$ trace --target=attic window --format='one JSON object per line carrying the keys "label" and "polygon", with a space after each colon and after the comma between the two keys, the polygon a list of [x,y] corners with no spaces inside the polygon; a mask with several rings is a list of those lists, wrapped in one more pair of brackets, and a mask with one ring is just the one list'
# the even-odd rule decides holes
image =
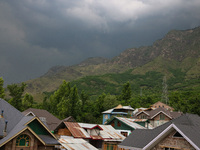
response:
{"label": "attic window", "polygon": [[16,140],[16,146],[22,146],[29,147],[30,145],[30,140],[29,136],[25,135],[27,134],[23,134],[19,136]]}
{"label": "attic window", "polygon": [[178,132],[177,132],[172,136],[174,137],[183,138],[183,136]]}

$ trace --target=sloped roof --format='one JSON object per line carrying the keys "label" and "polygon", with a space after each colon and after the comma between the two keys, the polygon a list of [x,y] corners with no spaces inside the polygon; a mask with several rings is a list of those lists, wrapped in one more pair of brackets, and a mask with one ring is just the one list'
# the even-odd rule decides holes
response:
{"label": "sloped roof", "polygon": [[[2,146],[9,141],[14,138],[27,129],[28,130],[31,132],[33,132],[31,128],[30,129],[28,125],[26,124],[29,123],[35,119],[37,118],[33,116],[24,116],[16,125],[7,135],[7,136],[0,140],[0,147]],[[46,145],[50,145],[59,144],[58,142],[51,134],[49,130],[50,135],[49,133],[49,135],[36,135],[38,136],[40,141]]]}
{"label": "sloped roof", "polygon": [[30,117],[24,117],[14,126],[16,127],[12,127],[14,128],[9,132],[6,133],[8,133],[7,136],[0,140],[0,147],[6,142],[10,140],[16,136],[22,131],[24,131],[27,127],[25,124],[34,118],[33,116],[28,116]]}
{"label": "sloped roof", "polygon": [[[137,119],[128,118],[120,117],[112,117],[114,118],[107,123],[105,124],[107,124],[113,120],[115,119],[119,120],[128,126],[134,129],[146,129],[146,128],[142,126],[137,123],[133,122]],[[138,118],[137,120],[139,121]]]}
{"label": "sloped roof", "polygon": [[76,122],[74,118],[71,116],[70,116],[66,118],[61,121],[68,122]]}
{"label": "sloped roof", "polygon": [[[100,130],[100,135],[98,136],[101,136],[103,140],[118,141],[122,141],[125,137],[122,135],[110,125],[97,125],[103,130]],[[97,124],[80,123],[79,123],[80,126],[84,128],[85,127],[89,126],[91,127],[93,126],[94,128]]]}
{"label": "sloped roof", "polygon": [[122,135],[110,125],[99,125],[103,130],[100,131],[100,135],[104,140],[105,141],[120,141],[120,142],[124,140],[126,138]]}
{"label": "sloped roof", "polygon": [[69,130],[73,136],[73,137],[78,138],[92,138],[90,136],[78,123],[74,122],[64,122],[64,123]]}
{"label": "sloped roof", "polygon": [[38,117],[38,118],[42,117],[46,118],[46,122],[47,126],[49,129],[50,130],[54,130],[61,121],[62,120],[60,120],[56,117],[50,113],[46,110],[42,109],[40,109],[30,108],[22,112],[24,115],[29,115],[31,113]]}
{"label": "sloped roof", "polygon": [[124,147],[122,146],[128,147],[144,149],[146,149],[152,145],[155,142],[161,139],[161,135],[168,133],[168,132],[170,129],[174,129],[178,131],[187,141],[197,149],[200,149],[200,141],[199,143],[200,135],[200,118],[198,115],[190,114],[183,114],[183,115],[164,124],[155,128],[150,130],[146,129],[137,129],[133,131],[131,135],[124,140],[119,146],[120,147]]}
{"label": "sloped roof", "polygon": [[[8,103],[2,99],[0,99],[0,109],[5,110],[3,114],[3,118],[0,119],[1,120],[0,123],[1,130],[4,129],[5,122],[2,121],[6,120],[8,121],[7,128],[6,136],[1,139],[0,140],[0,147],[1,147],[9,141],[16,137],[17,136],[21,133],[26,130],[28,130],[34,134],[43,144],[47,145],[49,144],[54,145],[55,143],[59,144],[56,140],[56,138],[46,127],[37,117],[33,116],[25,116],[19,111]],[[28,124],[34,120],[36,119],[49,133],[49,135],[48,136],[38,135],[30,128]],[[3,129],[2,127],[3,125]]]}
{"label": "sloped roof", "polygon": [[126,106],[118,105],[117,107],[107,110],[101,113],[105,113],[108,114],[113,112],[113,111],[122,109],[129,110],[133,111],[134,109],[130,106]]}
{"label": "sloped roof", "polygon": [[0,116],[3,110],[3,118],[0,118],[0,136],[4,135],[3,134],[3,132],[5,125],[5,121],[8,121],[7,126],[7,132],[10,132],[15,126],[24,116],[23,114],[7,102],[4,100],[0,98]]}
{"label": "sloped roof", "polygon": [[151,107],[158,104],[159,103],[168,107],[172,109],[173,111],[174,108],[160,101],[157,102],[151,105]]}
{"label": "sloped roof", "polygon": [[135,116],[137,116],[142,113],[143,113],[147,114],[148,118],[147,116],[148,119],[152,119],[159,114],[162,113],[169,117],[171,119],[173,119],[178,117],[183,113],[181,112],[174,112],[170,111],[165,108],[161,107],[158,108],[153,110],[146,110],[136,113]]}
{"label": "sloped roof", "polygon": [[71,138],[63,136],[61,136],[61,138],[59,140],[60,144],[68,150],[99,150],[93,146],[88,142],[82,139],[78,138],[74,139],[76,138]]}
{"label": "sloped roof", "polygon": [[[99,125],[95,124],[81,123],[67,122],[63,122],[70,131],[73,136],[73,137],[77,138],[92,139],[100,139],[114,141],[122,141],[125,137],[122,135],[110,125]],[[96,128],[97,126],[100,130],[100,135],[98,135],[98,137],[93,136],[89,135],[89,133],[84,129],[92,129]]]}

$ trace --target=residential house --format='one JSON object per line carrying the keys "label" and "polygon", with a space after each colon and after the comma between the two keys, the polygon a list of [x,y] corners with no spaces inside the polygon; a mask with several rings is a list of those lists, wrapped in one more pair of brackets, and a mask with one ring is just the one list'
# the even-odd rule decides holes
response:
{"label": "residential house", "polygon": [[116,150],[117,150],[117,145],[125,139],[126,138],[117,131],[110,125],[101,125],[84,123],[68,122],[62,122],[55,130],[55,132],[54,132],[58,138],[63,136],[67,136],[71,138],[71,137],[80,139],[81,138],[87,141],[92,145],[98,149],[103,148],[103,150],[111,149]]}
{"label": "residential house", "polygon": [[30,108],[26,110],[21,113],[24,114],[26,116],[35,116],[39,118],[48,128],[51,132],[52,131],[58,126],[58,124],[62,121],[60,120],[56,117],[47,111],[48,110],[41,109]]}
{"label": "residential house", "polygon": [[112,116],[126,116],[130,115],[130,117],[133,113],[134,109],[130,106],[126,106],[118,105],[117,107],[110,109],[101,113],[103,113],[103,123],[104,125],[109,118],[110,120]]}
{"label": "residential house", "polygon": [[44,124],[41,120],[34,116],[25,116],[19,111],[11,105],[4,100],[0,98],[0,113],[1,111],[0,120],[0,149],[3,150],[44,150],[42,149],[51,150],[55,150],[56,145],[60,145],[59,144],[56,138]]}
{"label": "residential house", "polygon": [[144,129],[148,128],[149,121],[146,119],[133,119],[131,118],[117,117],[116,116],[114,117],[106,123],[106,125],[110,125],[118,131],[123,135],[126,137],[133,131],[136,129]]}
{"label": "residential house", "polygon": [[134,130],[130,136],[129,136],[118,146],[119,150],[200,150],[200,118],[198,115],[190,114],[183,114],[181,116],[153,129],[138,129]]}
{"label": "residential house", "polygon": [[160,107],[166,108],[166,109],[170,111],[174,111],[174,108],[166,104],[159,101],[154,104],[150,106],[150,108],[155,109],[159,108]]}
{"label": "residential house", "polygon": [[141,111],[135,114],[133,117],[139,119],[148,119],[150,121],[150,125],[153,127],[156,127],[165,123],[180,116],[183,113],[181,112],[173,112],[163,107],[159,107],[156,109],[149,109]]}

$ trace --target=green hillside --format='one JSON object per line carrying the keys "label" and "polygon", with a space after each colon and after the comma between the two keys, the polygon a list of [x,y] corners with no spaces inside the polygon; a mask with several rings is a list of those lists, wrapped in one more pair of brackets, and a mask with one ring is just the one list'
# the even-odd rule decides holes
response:
{"label": "green hillside", "polygon": [[199,89],[200,67],[200,27],[183,31],[172,30],[161,39],[157,41],[151,46],[127,49],[117,56],[110,60],[103,58],[90,58],[76,65],[70,66],[57,66],[50,69],[46,74],[39,78],[27,81],[27,91],[33,95],[37,101],[41,101],[43,98],[43,93],[54,92],[64,80],[77,85],[78,89],[88,91],[93,96],[101,94],[103,92],[113,94],[118,94],[122,85],[128,81],[130,82],[135,94],[140,93],[141,89],[145,93],[153,92],[160,93],[162,92],[162,84],[163,76],[166,76],[169,90],[178,90]]}

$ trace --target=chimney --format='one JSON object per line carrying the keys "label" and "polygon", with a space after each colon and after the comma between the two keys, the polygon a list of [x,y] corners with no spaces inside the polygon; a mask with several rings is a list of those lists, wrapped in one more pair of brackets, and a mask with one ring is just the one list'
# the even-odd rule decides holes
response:
{"label": "chimney", "polygon": [[0,118],[3,118],[3,114],[4,110],[2,110],[1,113]]}
{"label": "chimney", "polygon": [[5,123],[5,127],[3,133],[4,138],[6,135],[7,137],[7,125],[8,121],[6,119]]}

